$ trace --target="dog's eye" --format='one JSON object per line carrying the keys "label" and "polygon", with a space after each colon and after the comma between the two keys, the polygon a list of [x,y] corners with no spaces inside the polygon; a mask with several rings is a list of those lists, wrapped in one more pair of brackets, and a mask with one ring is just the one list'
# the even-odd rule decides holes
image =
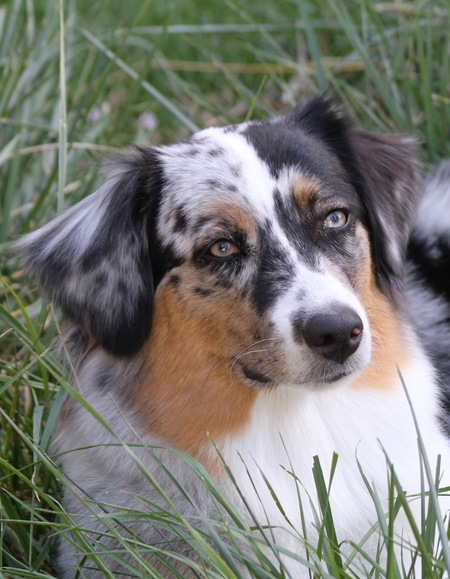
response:
{"label": "dog's eye", "polygon": [[213,257],[218,258],[226,258],[240,253],[240,250],[237,245],[230,241],[226,240],[220,240],[212,244],[208,249],[207,254]]}
{"label": "dog's eye", "polygon": [[348,217],[344,211],[340,210],[336,210],[327,215],[323,223],[324,229],[336,229],[345,226],[348,220]]}

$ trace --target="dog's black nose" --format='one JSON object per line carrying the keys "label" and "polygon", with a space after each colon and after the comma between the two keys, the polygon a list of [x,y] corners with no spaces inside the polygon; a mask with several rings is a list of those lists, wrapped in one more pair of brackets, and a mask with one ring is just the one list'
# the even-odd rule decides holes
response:
{"label": "dog's black nose", "polygon": [[345,307],[340,307],[338,311],[331,313],[318,313],[307,319],[302,326],[301,333],[304,340],[309,347],[326,358],[342,364],[347,360],[349,356],[355,352],[361,342],[363,334],[363,324],[361,318],[351,308]]}

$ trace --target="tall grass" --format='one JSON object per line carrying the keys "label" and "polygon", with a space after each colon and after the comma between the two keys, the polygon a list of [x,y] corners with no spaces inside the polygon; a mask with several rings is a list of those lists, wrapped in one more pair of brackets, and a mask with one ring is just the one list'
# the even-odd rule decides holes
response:
{"label": "tall grass", "polygon": [[[0,241],[2,270],[0,392],[0,577],[53,577],[51,555],[57,535],[71,529],[89,559],[94,559],[108,577],[108,562],[93,552],[82,531],[58,503],[60,485],[67,484],[48,449],[56,417],[69,384],[52,348],[59,329],[52,308],[25,278],[15,259],[6,250],[6,243],[49,219],[58,209],[72,205],[96,188],[101,157],[106,153],[136,142],[164,143],[185,138],[198,127],[240,121],[286,110],[302,97],[326,91],[336,94],[355,121],[371,130],[412,132],[421,139],[424,159],[428,164],[449,155],[449,7],[447,1],[417,0],[389,3],[337,0],[265,0],[240,2],[217,0],[138,0],[99,2],[84,0],[12,0],[0,4]],[[187,520],[174,509],[128,513],[128,517],[148,517],[152,523],[194,545],[199,559],[185,562],[199,577],[240,577],[238,561],[255,577],[283,577],[283,568],[276,564],[282,555],[269,530],[248,525],[232,507],[205,471],[189,457],[184,458],[209,489],[223,517],[216,520]],[[332,515],[327,506],[329,487],[317,461],[314,468],[321,510],[317,515],[322,541],[309,551],[304,563],[321,576],[358,577],[352,569],[352,555],[342,553],[333,532]],[[392,550],[392,521],[398,509],[409,509],[390,464],[386,464],[392,487],[391,515],[387,522],[379,511],[380,554],[387,551],[388,557],[366,562],[373,577],[408,577]],[[434,512],[424,493],[424,526],[417,530],[414,549],[421,553],[425,577],[442,577],[449,566],[447,552],[434,553],[435,537],[439,531]],[[133,553],[135,576],[160,576],[145,561],[142,554],[148,550],[171,566],[162,546],[147,546],[131,535],[123,539],[124,552]],[[363,545],[353,545],[354,552],[365,550]],[[110,532],[115,533],[117,521],[111,521]],[[173,556],[184,560],[182,552]]]}

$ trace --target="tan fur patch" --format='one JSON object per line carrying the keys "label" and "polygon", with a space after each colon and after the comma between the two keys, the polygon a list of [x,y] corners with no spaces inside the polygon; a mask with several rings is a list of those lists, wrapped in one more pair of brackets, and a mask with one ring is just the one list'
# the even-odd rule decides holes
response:
{"label": "tan fur patch", "polygon": [[306,177],[302,177],[294,183],[292,191],[294,199],[300,207],[304,207],[308,206],[312,199],[318,192],[320,188],[320,183],[315,179],[310,178]]}
{"label": "tan fur patch", "polygon": [[233,228],[244,232],[251,237],[256,235],[255,220],[249,212],[237,204],[227,201],[219,199],[215,199],[202,209],[202,219],[206,220],[208,219],[222,221],[226,221],[233,225]]}
{"label": "tan fur patch", "polygon": [[220,311],[214,311],[214,322],[194,314],[196,305],[201,307],[201,297],[196,304],[194,296],[190,297],[191,316],[182,308],[176,290],[166,283],[159,287],[152,334],[145,348],[147,358],[144,370],[145,382],[141,384],[136,401],[140,408],[140,414],[148,416],[148,425],[152,433],[166,442],[199,458],[198,453],[208,440],[208,434],[217,439],[226,434],[237,432],[247,423],[257,391],[239,380],[232,371],[233,358],[238,340],[230,322],[230,316],[239,320],[241,329],[246,327],[246,316],[244,310],[236,311],[237,306],[224,295],[224,299],[219,301]]}
{"label": "tan fur patch", "polygon": [[357,273],[357,293],[366,310],[370,322],[372,337],[372,359],[369,365],[352,386],[357,387],[364,385],[385,389],[396,387],[400,384],[397,372],[397,365],[401,368],[408,360],[408,350],[402,332],[402,323],[389,300],[379,289],[376,282],[373,264],[370,255],[369,242],[367,232],[360,226],[359,234],[364,237],[365,256],[363,258],[361,266]]}

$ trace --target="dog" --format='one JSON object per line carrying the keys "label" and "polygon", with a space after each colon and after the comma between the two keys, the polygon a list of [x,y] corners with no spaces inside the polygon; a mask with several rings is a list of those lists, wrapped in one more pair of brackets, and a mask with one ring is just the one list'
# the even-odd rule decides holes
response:
{"label": "dog", "polygon": [[[312,462],[318,457],[325,481],[332,477],[329,500],[338,539],[358,544],[378,518],[369,486],[387,510],[390,463],[407,495],[421,493],[421,470],[415,417],[431,465],[440,454],[443,482],[450,474],[445,395],[450,387],[449,260],[450,169],[445,164],[428,179],[423,196],[415,142],[408,136],[373,134],[355,129],[330,100],[315,97],[287,115],[220,128],[208,128],[175,145],[137,147],[112,162],[107,180],[97,191],[18,243],[27,269],[69,323],[65,338],[73,357],[73,394],[64,402],[55,443],[67,481],[62,504],[83,530],[83,539],[69,533],[60,540],[57,563],[61,577],[103,577],[105,568],[116,577],[133,576],[143,563],[119,547],[117,532],[149,548],[141,557],[167,578],[178,569],[187,578],[191,571],[180,558],[199,559],[189,543],[178,541],[173,558],[157,556],[150,546],[173,540],[147,514],[168,501],[190,521],[201,511],[208,516],[217,508],[199,473],[193,471],[186,456],[195,458],[248,522],[257,521],[260,537],[268,526],[281,549],[275,559],[291,577],[308,577],[321,563],[304,555],[309,545],[319,541],[315,513],[320,511]],[[397,534],[412,537],[408,521],[400,513],[394,525]],[[129,509],[143,514],[125,529],[121,522]],[[411,507],[420,519],[420,500]],[[376,555],[370,538],[363,546]],[[96,554],[86,554],[85,540]]]}

